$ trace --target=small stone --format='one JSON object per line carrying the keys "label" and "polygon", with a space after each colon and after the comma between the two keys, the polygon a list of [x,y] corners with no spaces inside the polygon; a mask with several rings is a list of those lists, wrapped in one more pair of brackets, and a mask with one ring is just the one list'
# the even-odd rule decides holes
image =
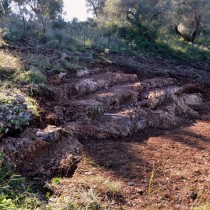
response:
{"label": "small stone", "polygon": [[110,49],[105,49],[104,52],[105,54],[109,54],[110,53]]}
{"label": "small stone", "polygon": [[177,186],[173,189],[178,190],[179,190],[179,188]]}
{"label": "small stone", "polygon": [[64,61],[69,58],[69,55],[65,53],[62,53],[61,57],[61,61]]}
{"label": "small stone", "polygon": [[6,118],[7,120],[11,120],[13,117],[10,113]]}
{"label": "small stone", "polygon": [[144,193],[144,190],[142,189],[137,189],[137,193],[141,195],[145,194]]}
{"label": "small stone", "polygon": [[27,109],[26,110],[28,109],[28,105],[26,104],[24,104],[22,105],[23,109]]}
{"label": "small stone", "polygon": [[190,197],[193,201],[194,200],[197,198],[197,193],[193,192],[190,193]]}
{"label": "small stone", "polygon": [[128,186],[134,186],[134,183],[132,182],[128,182]]}
{"label": "small stone", "polygon": [[88,175],[92,175],[92,172],[85,172],[84,174],[90,176]]}
{"label": "small stone", "polygon": [[83,69],[78,70],[76,75],[77,77],[81,77],[89,74],[90,73],[87,68]]}
{"label": "small stone", "polygon": [[164,196],[164,198],[169,199],[170,197],[170,195],[166,193]]}
{"label": "small stone", "polygon": [[25,103],[25,99],[24,96],[20,95],[16,95],[16,100],[20,103]]}

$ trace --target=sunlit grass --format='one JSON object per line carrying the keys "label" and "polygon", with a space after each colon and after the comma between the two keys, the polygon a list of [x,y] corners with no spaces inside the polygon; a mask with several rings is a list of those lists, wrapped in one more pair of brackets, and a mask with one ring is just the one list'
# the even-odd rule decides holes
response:
{"label": "sunlit grass", "polygon": [[80,187],[72,189],[71,190],[68,195],[64,195],[63,193],[60,197],[51,197],[49,201],[49,204],[46,209],[50,209],[48,210],[55,209],[88,209],[90,210],[101,209],[101,199],[99,195],[95,190],[91,188],[89,189],[82,186],[80,186]]}
{"label": "sunlit grass", "polygon": [[49,184],[50,188],[54,190],[56,195],[56,191],[62,192],[60,196],[52,196],[49,200],[49,204],[48,209],[55,209],[59,207],[62,209],[88,209],[92,210],[97,209],[106,209],[114,200],[118,198],[121,194],[120,194],[122,187],[121,182],[113,180],[107,177],[105,178],[98,175],[96,176],[82,177],[84,178],[70,180],[71,190],[68,190],[68,185],[65,179],[56,178],[52,179],[51,184]]}
{"label": "sunlit grass", "polygon": [[87,180],[90,185],[94,184],[95,185],[97,186],[98,191],[105,194],[108,193],[112,193],[113,195],[121,193],[120,192],[122,187],[121,183],[117,181],[113,181],[108,178],[106,179],[103,178],[105,177],[97,176],[95,177],[91,177]]}
{"label": "sunlit grass", "polygon": [[193,210],[210,210],[210,204],[208,205],[206,205],[194,208]]}
{"label": "sunlit grass", "polygon": [[21,63],[20,58],[16,57],[10,53],[7,53],[3,51],[0,51],[0,77],[5,75],[8,76],[20,70],[21,68]]}
{"label": "sunlit grass", "polygon": [[29,84],[31,83],[35,84],[39,84],[41,83],[45,84],[47,83],[47,79],[45,75],[39,70],[32,70],[34,69],[27,71],[22,71],[17,74],[16,75],[15,81]]}

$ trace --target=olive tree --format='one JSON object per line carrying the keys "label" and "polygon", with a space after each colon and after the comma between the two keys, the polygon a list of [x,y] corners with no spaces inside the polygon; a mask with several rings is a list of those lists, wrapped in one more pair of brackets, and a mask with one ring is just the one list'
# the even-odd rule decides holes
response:
{"label": "olive tree", "polygon": [[117,25],[121,27],[131,27],[138,33],[143,36],[150,41],[154,39],[154,34],[153,32],[155,31],[158,24],[158,21],[160,17],[159,2],[158,0],[146,0],[148,1],[142,0],[106,0],[104,9],[105,13],[104,18],[108,21],[106,21],[108,25]]}
{"label": "olive tree", "polygon": [[97,19],[101,13],[102,15],[104,4],[105,4],[105,0],[86,0],[86,5],[88,9],[88,11],[91,11],[94,15]]}
{"label": "olive tree", "polygon": [[10,5],[11,7],[12,0],[0,0],[0,17],[2,17],[6,15],[8,15],[11,10]]}
{"label": "olive tree", "polygon": [[195,39],[201,26],[205,26],[209,25],[210,17],[210,12],[209,14],[210,6],[210,2],[207,0],[190,0],[186,1],[182,0],[177,0],[172,2],[173,6],[173,14],[172,12],[173,17],[173,21],[177,34],[178,34],[183,37],[185,41],[192,42],[194,42]]}

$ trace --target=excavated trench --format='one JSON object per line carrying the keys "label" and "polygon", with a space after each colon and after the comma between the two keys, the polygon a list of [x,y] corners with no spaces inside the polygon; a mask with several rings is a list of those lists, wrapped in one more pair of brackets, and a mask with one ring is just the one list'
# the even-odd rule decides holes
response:
{"label": "excavated trench", "polygon": [[84,140],[93,139],[112,139],[125,138],[137,132],[140,133],[148,129],[166,129],[180,124],[189,120],[198,118],[199,114],[197,110],[203,101],[202,93],[197,86],[197,84],[191,83],[183,85],[175,79],[162,77],[143,80],[135,74],[125,73],[121,71],[114,71],[108,68],[97,68],[81,70],[73,75],[58,75],[51,78],[51,82],[54,86],[54,90],[55,96],[53,101],[49,101],[42,107],[45,111],[44,120],[47,126],[44,130],[37,126],[27,128],[17,137],[9,137],[2,139],[0,147],[2,147],[5,154],[13,161],[15,161],[19,171],[23,174],[34,177],[34,176],[46,179],[55,175],[67,176],[71,176],[81,158],[82,145],[79,142],[80,139]]}

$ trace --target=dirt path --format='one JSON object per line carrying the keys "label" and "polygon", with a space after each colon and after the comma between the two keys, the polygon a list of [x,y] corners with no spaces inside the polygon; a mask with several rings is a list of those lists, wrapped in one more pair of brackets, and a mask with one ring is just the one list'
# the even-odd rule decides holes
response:
{"label": "dirt path", "polygon": [[[122,185],[120,193],[124,199],[124,203],[115,202],[117,208],[121,207],[124,209],[184,209],[192,209],[197,206],[210,202],[210,186],[209,179],[210,169],[209,165],[210,161],[210,137],[209,122],[199,121],[190,126],[177,128],[173,130],[150,132],[145,133],[143,138],[141,133],[129,139],[115,141],[109,140],[105,142],[96,140],[88,141],[84,141],[86,158],[80,165],[74,176],[73,180],[68,180],[72,183],[77,183],[85,179],[89,180],[90,177],[101,176],[105,181],[108,176],[111,180],[120,181]],[[151,185],[151,192],[148,193],[152,171],[154,174]],[[197,197],[196,200],[193,196],[194,193]]]}
{"label": "dirt path", "polygon": [[[150,79],[145,79],[146,75],[139,75],[123,72],[117,68],[106,67],[80,70],[74,74],[58,75],[51,78],[51,82],[54,86],[54,100],[44,104],[43,123],[53,125],[43,129],[36,127],[27,129],[17,138],[4,138],[1,144],[6,154],[16,161],[20,172],[30,177],[40,177],[45,180],[57,176],[69,176],[73,174],[73,178],[64,178],[59,185],[55,187],[54,194],[58,196],[62,195],[71,196],[70,187],[76,193],[84,185],[86,191],[92,189],[97,192],[101,202],[105,209],[188,209],[210,201],[209,177],[210,173],[209,165],[210,157],[209,117],[207,114],[209,110],[207,93],[204,93],[198,83],[192,82],[185,82],[169,77],[155,77],[149,76]],[[119,189],[115,192],[114,186]]]}

